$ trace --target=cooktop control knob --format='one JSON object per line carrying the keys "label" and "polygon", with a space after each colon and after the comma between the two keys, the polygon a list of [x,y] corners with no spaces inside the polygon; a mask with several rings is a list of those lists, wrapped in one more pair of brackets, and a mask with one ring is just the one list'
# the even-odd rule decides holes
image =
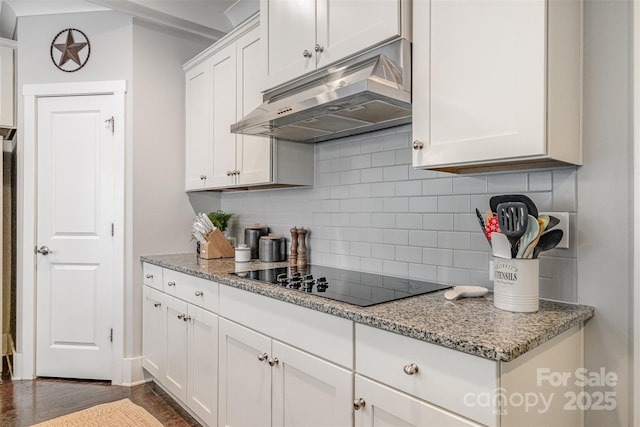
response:
{"label": "cooktop control knob", "polygon": [[324,292],[327,290],[328,286],[327,280],[325,277],[321,277],[316,280],[316,287],[318,292]]}
{"label": "cooktop control knob", "polygon": [[315,281],[312,275],[308,274],[309,275],[305,275],[303,283],[304,287],[305,292],[312,292],[313,287],[315,283]]}
{"label": "cooktop control knob", "polygon": [[289,280],[289,287],[294,289],[298,289],[301,287],[302,281],[301,277],[299,276],[292,276]]}
{"label": "cooktop control knob", "polygon": [[277,282],[279,286],[287,287],[289,283],[289,279],[286,274],[287,273],[282,273],[277,276]]}

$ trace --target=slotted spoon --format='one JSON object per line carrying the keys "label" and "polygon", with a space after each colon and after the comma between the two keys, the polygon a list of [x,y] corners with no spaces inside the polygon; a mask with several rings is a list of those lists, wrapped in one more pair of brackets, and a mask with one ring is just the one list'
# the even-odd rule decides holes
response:
{"label": "slotted spoon", "polygon": [[507,202],[498,204],[497,209],[498,223],[501,231],[509,240],[511,247],[511,257],[516,258],[518,251],[518,244],[519,240],[526,231],[528,219],[528,210],[526,205],[522,202]]}

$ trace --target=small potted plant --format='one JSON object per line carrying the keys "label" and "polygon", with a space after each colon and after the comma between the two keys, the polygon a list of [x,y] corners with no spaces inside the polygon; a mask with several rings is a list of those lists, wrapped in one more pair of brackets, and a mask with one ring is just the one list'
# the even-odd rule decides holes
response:
{"label": "small potted plant", "polygon": [[222,210],[218,210],[214,212],[210,212],[207,214],[214,226],[224,233],[226,231],[230,218],[234,215],[231,213],[226,213]]}

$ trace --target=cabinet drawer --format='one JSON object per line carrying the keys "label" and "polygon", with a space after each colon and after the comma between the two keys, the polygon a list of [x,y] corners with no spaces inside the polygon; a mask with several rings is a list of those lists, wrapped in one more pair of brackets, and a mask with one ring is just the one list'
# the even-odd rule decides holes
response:
{"label": "cabinet drawer", "polygon": [[154,288],[159,290],[163,290],[163,271],[162,267],[147,263],[143,263],[143,284]]}
{"label": "cabinet drawer", "polygon": [[227,286],[220,286],[220,315],[231,320],[325,359],[349,368],[353,367],[353,322],[348,320],[295,305],[257,294]]}
{"label": "cabinet drawer", "polygon": [[[356,323],[356,372],[449,410],[488,425],[496,425],[496,409],[491,405],[477,402],[495,402],[494,398],[498,387],[498,366],[496,362],[407,337],[362,325]],[[405,374],[405,366],[408,371],[411,364],[415,364],[418,370],[413,374]]]}
{"label": "cabinet drawer", "polygon": [[217,313],[219,304],[218,287],[218,283],[182,273],[172,270],[164,269],[163,273],[164,279],[163,289],[166,293],[203,308],[210,311]]}

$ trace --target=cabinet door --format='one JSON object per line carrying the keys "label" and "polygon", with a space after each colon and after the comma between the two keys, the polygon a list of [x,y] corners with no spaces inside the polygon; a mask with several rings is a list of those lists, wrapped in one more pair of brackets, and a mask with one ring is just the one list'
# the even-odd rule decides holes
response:
{"label": "cabinet door", "polygon": [[189,304],[188,309],[188,365],[187,388],[187,405],[209,426],[217,426],[217,414],[218,354],[218,316],[210,312]]}
{"label": "cabinet door", "polygon": [[187,312],[187,303],[172,297],[166,296],[164,307],[165,327],[166,338],[164,339],[166,359],[164,378],[162,381],[163,385],[177,397],[181,402],[186,402],[187,370],[188,339],[187,332],[187,322],[183,319]]}
{"label": "cabinet door", "polygon": [[[239,39],[236,44],[238,81],[237,104],[237,117],[240,118],[245,116],[260,105],[262,101],[261,91],[263,87],[266,73],[261,56],[260,31],[258,27]],[[267,137],[237,134],[236,157],[236,164],[238,172],[236,184],[245,185],[271,182],[271,165],[272,159],[271,138]]]}
{"label": "cabinet door", "polygon": [[207,180],[212,178],[213,150],[212,132],[213,126],[213,85],[211,60],[207,61],[188,71],[185,76],[186,82],[186,97],[185,101],[186,113],[186,130],[185,187],[186,191],[202,189],[208,186]]}
{"label": "cabinet door", "polygon": [[273,370],[273,427],[298,426],[317,427],[328,426],[348,426],[352,424],[353,415],[351,404],[353,397],[353,374],[347,370],[274,340],[272,344],[273,354],[279,361]]}
{"label": "cabinet door", "polygon": [[15,100],[14,95],[15,91],[14,87],[14,49],[6,46],[0,46],[0,126],[13,128],[15,126],[14,117],[14,112]]}
{"label": "cabinet door", "polygon": [[[272,88],[316,69],[316,53],[314,49],[316,41],[316,0],[260,0],[260,10],[263,46],[266,63],[266,84],[263,90]],[[308,56],[304,55],[305,50],[309,52]]]}
{"label": "cabinet door", "polygon": [[546,1],[491,0],[473,1],[430,0],[414,2],[413,55],[413,138],[422,141],[424,148],[413,150],[413,166],[426,166],[488,162],[497,159],[523,158],[544,155],[546,151],[545,124],[545,29]]}
{"label": "cabinet door", "polygon": [[231,44],[212,56],[213,68],[213,168],[211,180],[207,179],[208,185],[214,188],[227,187],[233,184],[235,175],[230,174],[236,169],[235,149],[236,143],[236,135],[230,132],[230,126],[236,122],[236,59],[235,44]]}
{"label": "cabinet door", "polygon": [[165,356],[165,339],[163,315],[164,311],[163,303],[165,298],[162,293],[148,286],[143,286],[143,367],[155,378],[162,382],[164,376]]}
{"label": "cabinet door", "polygon": [[245,426],[271,426],[271,368],[267,360],[271,356],[271,340],[267,337],[224,319],[219,320],[219,394],[219,425],[232,427]]}
{"label": "cabinet door", "polygon": [[319,68],[379,44],[401,35],[401,0],[317,0],[317,43],[323,48],[322,52],[317,54],[317,67]]}
{"label": "cabinet door", "polygon": [[431,426],[438,427],[461,426],[481,426],[476,423],[409,396],[383,385],[364,378],[355,374],[355,400],[363,399],[365,405],[355,411],[355,427],[387,427],[406,426],[427,427]]}

